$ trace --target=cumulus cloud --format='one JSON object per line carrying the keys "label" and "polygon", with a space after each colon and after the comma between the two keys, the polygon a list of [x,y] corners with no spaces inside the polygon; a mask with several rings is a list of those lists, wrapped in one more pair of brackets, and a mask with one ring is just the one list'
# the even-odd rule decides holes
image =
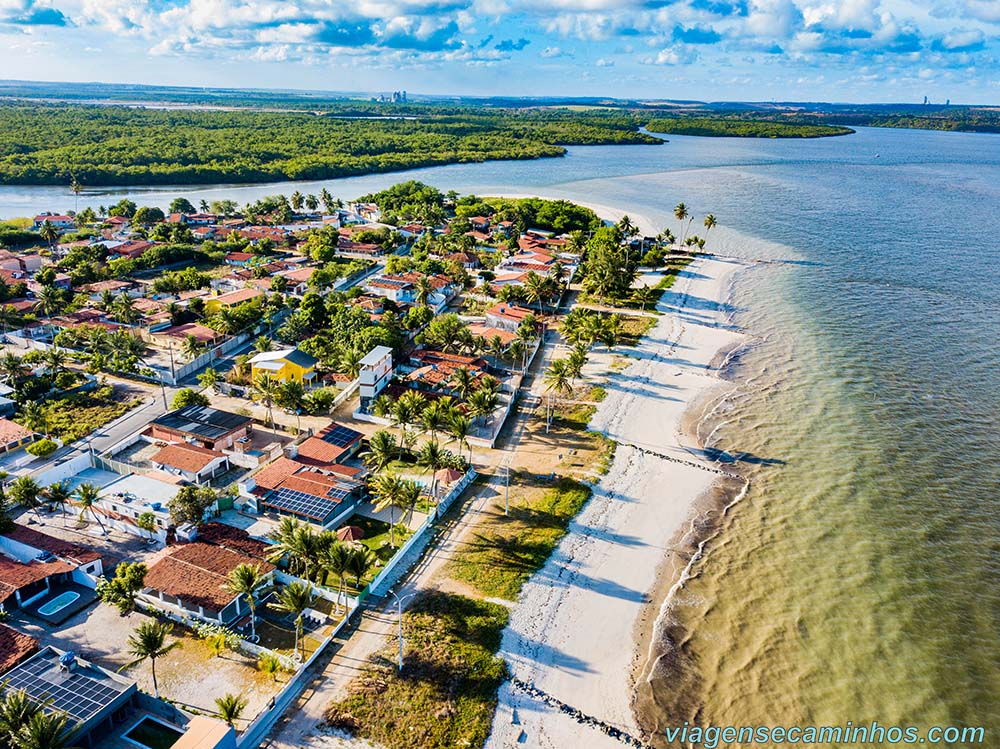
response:
{"label": "cumulus cloud", "polygon": [[985,34],[979,29],[955,29],[935,40],[932,45],[933,49],[944,52],[968,52],[982,49],[985,44]]}
{"label": "cumulus cloud", "polygon": [[62,11],[50,5],[34,2],[34,0],[0,0],[0,24],[8,24],[18,26],[67,26],[69,21]]}

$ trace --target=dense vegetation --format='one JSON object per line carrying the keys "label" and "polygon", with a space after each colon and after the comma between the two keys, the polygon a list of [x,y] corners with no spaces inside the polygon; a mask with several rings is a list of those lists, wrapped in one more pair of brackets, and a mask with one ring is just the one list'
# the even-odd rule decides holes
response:
{"label": "dense vegetation", "polygon": [[823,125],[793,124],[754,119],[705,117],[664,117],[651,120],[645,127],[652,132],[661,133],[713,137],[770,138],[816,138],[850,134],[854,132],[851,128]]}
{"label": "dense vegetation", "polygon": [[660,142],[637,131],[635,119],[625,114],[577,114],[561,111],[457,110],[452,115],[436,108],[417,109],[421,114],[407,118],[355,119],[299,112],[151,110],[119,107],[21,104],[0,106],[0,182],[11,184],[69,184],[73,178],[83,186],[135,184],[187,184],[322,179],[458,162],[549,157],[565,154],[564,145],[627,143]]}
{"label": "dense vegetation", "polygon": [[404,749],[428,749],[434,747],[481,747],[489,734],[497,699],[497,690],[507,675],[506,665],[495,653],[508,618],[505,606],[432,590],[416,597],[404,615],[403,627],[406,634],[403,671],[397,672],[394,641],[371,659],[369,667],[352,683],[349,697],[329,706],[326,714],[329,724],[384,745]]}

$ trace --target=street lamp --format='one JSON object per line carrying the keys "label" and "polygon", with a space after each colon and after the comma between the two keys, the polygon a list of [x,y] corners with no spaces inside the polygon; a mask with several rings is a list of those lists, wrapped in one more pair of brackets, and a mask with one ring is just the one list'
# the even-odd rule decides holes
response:
{"label": "street lamp", "polygon": [[416,595],[416,591],[399,597],[394,591],[390,589],[388,594],[392,595],[396,602],[397,610],[398,636],[398,669],[401,673],[403,666],[403,643],[404,645],[401,613],[402,611],[402,602]]}

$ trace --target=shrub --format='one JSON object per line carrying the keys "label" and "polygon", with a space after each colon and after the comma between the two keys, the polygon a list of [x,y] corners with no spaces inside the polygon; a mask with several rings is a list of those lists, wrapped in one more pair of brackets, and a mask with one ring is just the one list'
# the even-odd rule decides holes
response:
{"label": "shrub", "polygon": [[180,389],[174,396],[171,405],[173,409],[180,409],[191,405],[208,406],[210,402],[208,397],[202,393],[190,388]]}
{"label": "shrub", "polygon": [[30,454],[40,458],[45,458],[49,456],[58,449],[58,445],[52,440],[46,438],[36,441],[27,447],[26,451]]}

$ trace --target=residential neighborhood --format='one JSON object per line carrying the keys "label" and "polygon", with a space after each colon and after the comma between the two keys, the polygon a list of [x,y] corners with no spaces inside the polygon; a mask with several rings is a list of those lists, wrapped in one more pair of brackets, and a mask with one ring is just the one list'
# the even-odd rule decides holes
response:
{"label": "residential neighborhood", "polygon": [[[558,328],[576,346],[574,358],[552,362],[542,420],[547,434],[564,397],[582,375],[588,348],[601,340],[610,352],[620,336],[618,315],[574,309],[562,324],[559,309],[582,267],[587,241],[601,223],[572,204],[541,205],[571,228],[565,232],[526,223],[540,205],[497,204],[433,194],[430,205],[410,204],[429,187],[408,183],[348,205],[327,196],[270,197],[240,210],[227,202],[196,207],[179,197],[167,213],[127,203],[73,214],[39,214],[29,224],[43,243],[1,250],[5,274],[0,290],[4,349],[0,356],[3,505],[0,509],[0,659],[10,680],[37,678],[36,692],[72,673],[82,693],[103,695],[91,711],[65,714],[90,746],[116,746],[136,732],[168,746],[257,747],[302,691],[307,672],[368,601],[382,601],[428,547],[445,513],[471,489],[480,469],[489,471],[502,434],[520,433],[540,402],[522,389],[532,367],[544,366],[548,333]],[[639,255],[658,241],[614,229]]]}

